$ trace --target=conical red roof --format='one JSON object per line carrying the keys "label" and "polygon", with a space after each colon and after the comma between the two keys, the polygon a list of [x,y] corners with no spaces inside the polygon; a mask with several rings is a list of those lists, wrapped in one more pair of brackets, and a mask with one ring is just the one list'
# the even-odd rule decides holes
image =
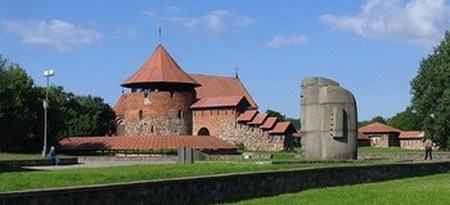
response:
{"label": "conical red roof", "polygon": [[163,83],[175,83],[186,84],[194,86],[199,86],[201,85],[181,69],[181,68],[174,60],[164,48],[161,43],[138,71],[137,71],[121,85],[125,87],[135,88],[146,87],[146,85],[156,84]]}

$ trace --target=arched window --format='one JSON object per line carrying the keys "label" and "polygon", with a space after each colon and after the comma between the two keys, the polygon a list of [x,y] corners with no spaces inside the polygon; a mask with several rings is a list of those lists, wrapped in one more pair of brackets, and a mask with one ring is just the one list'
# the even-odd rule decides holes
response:
{"label": "arched window", "polygon": [[143,119],[143,110],[139,110],[139,117],[138,115],[139,119]]}
{"label": "arched window", "polygon": [[210,136],[210,133],[208,129],[203,127],[203,128],[200,129],[198,133],[199,136]]}

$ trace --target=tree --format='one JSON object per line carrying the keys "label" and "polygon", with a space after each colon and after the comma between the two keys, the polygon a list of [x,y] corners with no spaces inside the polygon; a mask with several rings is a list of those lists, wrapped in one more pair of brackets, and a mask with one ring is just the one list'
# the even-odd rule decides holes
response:
{"label": "tree", "polygon": [[446,149],[450,144],[449,136],[450,134],[450,65],[450,33],[446,31],[444,38],[438,46],[434,48],[434,52],[422,60],[416,77],[411,82],[412,106],[417,112],[419,119],[422,119],[420,125],[426,136],[432,138],[442,149]]}
{"label": "tree", "polygon": [[416,130],[420,130],[420,119],[416,111],[410,106],[408,106],[405,110],[405,111],[398,113],[394,116],[386,120],[388,125],[401,130],[407,131]]}
{"label": "tree", "polygon": [[300,130],[301,128],[300,120],[299,118],[295,118],[287,117],[286,116],[281,114],[280,112],[269,109],[265,112],[267,113],[269,117],[276,117],[278,120],[283,121],[290,121],[295,128],[295,129]]}
{"label": "tree", "polygon": [[265,112],[267,113],[269,117],[275,117],[281,121],[285,121],[286,120],[286,116],[281,114],[280,112],[269,109]]}
{"label": "tree", "polygon": [[[44,111],[42,103],[45,96],[46,88],[39,87],[35,86],[33,81],[19,65],[11,63],[0,55],[0,152],[36,152],[42,150],[43,141],[44,117]],[[49,91],[48,132],[47,145],[56,145],[59,140],[65,137],[83,135],[81,136],[104,135],[110,133],[113,128],[115,115],[111,107],[104,102],[102,98],[89,96],[77,96],[72,93],[64,92],[63,88],[59,86],[50,86]]]}
{"label": "tree", "polygon": [[381,116],[377,116],[373,117],[371,121],[373,122],[371,123],[375,123],[376,122],[386,124],[386,120]]}
{"label": "tree", "polygon": [[77,96],[70,100],[72,105],[69,107],[67,107],[69,112],[71,113],[72,117],[67,123],[68,126],[66,136],[100,136],[104,135],[111,134],[114,128],[115,113],[112,109],[108,104],[104,103],[103,99],[98,97],[93,97],[89,95],[87,96]]}
{"label": "tree", "polygon": [[34,145],[38,137],[33,129],[33,128],[37,126],[39,116],[38,109],[37,93],[34,87],[34,82],[21,67],[16,64],[10,63],[0,55],[0,121],[1,119],[0,128],[0,150],[11,151],[26,150]]}

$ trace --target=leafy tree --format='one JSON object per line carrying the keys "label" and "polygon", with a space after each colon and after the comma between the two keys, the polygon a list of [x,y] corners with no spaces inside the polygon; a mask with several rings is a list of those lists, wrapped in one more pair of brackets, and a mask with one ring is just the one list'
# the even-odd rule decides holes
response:
{"label": "leafy tree", "polygon": [[110,106],[105,103],[102,98],[96,97],[89,96],[77,96],[70,99],[72,105],[70,106],[68,111],[74,117],[67,122],[68,127],[66,136],[99,136],[111,134],[114,128],[114,122],[115,116],[114,112]]}
{"label": "leafy tree", "polygon": [[286,121],[290,121],[292,123],[296,130],[301,130],[301,127],[300,118],[292,118],[288,117],[287,119],[286,117]]}
{"label": "leafy tree", "polygon": [[412,103],[413,107],[417,112],[419,119],[422,119],[420,125],[426,136],[432,138],[442,149],[446,149],[450,144],[449,136],[450,134],[450,56],[450,33],[446,31],[444,38],[438,46],[434,48],[434,52],[422,60],[416,77],[411,82]]}
{"label": "leafy tree", "polygon": [[[42,104],[45,94],[46,88],[36,87],[33,81],[19,65],[11,63],[0,55],[0,152],[36,152],[42,150],[44,125],[43,121],[44,117],[44,110]],[[70,136],[80,136],[104,135],[112,132],[115,115],[111,107],[104,102],[102,98],[89,96],[77,96],[71,93],[64,92],[62,87],[50,86],[49,91],[48,132],[48,145],[56,145],[58,140]]]}
{"label": "leafy tree", "polygon": [[420,130],[420,119],[416,111],[410,106],[408,106],[405,110],[405,111],[398,113],[394,116],[386,120],[388,125],[398,129],[407,131],[414,130]]}
{"label": "leafy tree", "polygon": [[301,128],[300,120],[299,118],[295,118],[287,117],[279,112],[269,109],[265,112],[267,113],[269,117],[276,117],[281,121],[290,121],[297,130],[300,130]]}
{"label": "leafy tree", "polygon": [[277,117],[280,121],[284,121],[286,120],[286,116],[281,114],[280,112],[269,109],[265,112],[267,113],[269,117]]}
{"label": "leafy tree", "polygon": [[371,120],[364,120],[366,121],[362,121],[358,122],[358,128],[360,128],[370,124],[373,123]]}
{"label": "leafy tree", "polygon": [[7,62],[9,61],[0,56],[0,117],[1,121],[0,126],[0,137],[1,141],[0,148],[2,150],[11,151],[24,150],[35,144],[37,137],[33,129],[37,124],[37,120],[39,116],[37,107],[38,103],[36,99],[37,95],[34,88],[33,81],[19,65]]}
{"label": "leafy tree", "polygon": [[371,121],[372,123],[377,122],[381,123],[386,124],[386,120],[381,116],[376,116],[374,117],[373,117]]}

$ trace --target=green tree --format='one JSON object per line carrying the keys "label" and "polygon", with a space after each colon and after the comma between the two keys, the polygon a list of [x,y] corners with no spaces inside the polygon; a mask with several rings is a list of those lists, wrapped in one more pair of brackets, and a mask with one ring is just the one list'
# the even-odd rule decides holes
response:
{"label": "green tree", "polygon": [[442,149],[446,149],[450,144],[449,136],[450,134],[450,56],[450,33],[446,31],[444,38],[438,46],[434,48],[434,52],[422,60],[416,77],[411,82],[412,104],[418,115],[422,120],[420,124],[422,129],[427,137],[431,137]]}
{"label": "green tree", "polygon": [[381,123],[386,124],[386,120],[381,116],[376,116],[372,118],[371,122],[373,123],[377,122]]}
{"label": "green tree", "polygon": [[299,118],[295,118],[287,117],[286,116],[281,114],[280,112],[269,109],[265,112],[267,113],[269,117],[276,117],[281,121],[290,121],[297,130],[300,130],[301,128],[300,120]]}
{"label": "green tree", "polygon": [[275,117],[279,119],[280,121],[284,121],[286,120],[286,116],[281,114],[280,112],[269,109],[265,112],[267,113],[269,117]]}
{"label": "green tree", "polygon": [[19,65],[7,62],[9,61],[0,56],[0,120],[0,141],[1,139],[0,150],[11,151],[26,150],[37,145],[36,143],[39,137],[33,129],[38,126],[38,120],[40,116],[38,112],[39,108],[39,103],[37,100],[37,94],[33,81]]}
{"label": "green tree", "polygon": [[[42,103],[45,96],[46,88],[36,87],[33,81],[19,65],[11,63],[0,55],[0,152],[37,152],[42,150],[43,140],[43,131],[44,127],[43,123],[44,113]],[[103,135],[111,133],[113,129],[115,115],[111,107],[104,102],[102,98],[89,96],[77,96],[72,93],[64,92],[63,88],[59,86],[50,86],[49,91],[48,132],[47,139],[49,145],[56,145],[59,140],[65,137],[72,136],[81,136]]]}
{"label": "green tree", "polygon": [[105,103],[103,99],[99,97],[93,97],[89,95],[87,96],[75,96],[74,98],[70,98],[70,104],[72,105],[66,107],[68,114],[72,115],[72,117],[67,123],[67,136],[99,136],[111,134],[114,128],[114,124],[115,114],[111,107]]}
{"label": "green tree", "polygon": [[406,131],[415,130],[420,130],[420,119],[416,111],[410,106],[408,106],[405,110],[405,111],[398,113],[394,116],[386,120],[388,125],[398,129]]}

